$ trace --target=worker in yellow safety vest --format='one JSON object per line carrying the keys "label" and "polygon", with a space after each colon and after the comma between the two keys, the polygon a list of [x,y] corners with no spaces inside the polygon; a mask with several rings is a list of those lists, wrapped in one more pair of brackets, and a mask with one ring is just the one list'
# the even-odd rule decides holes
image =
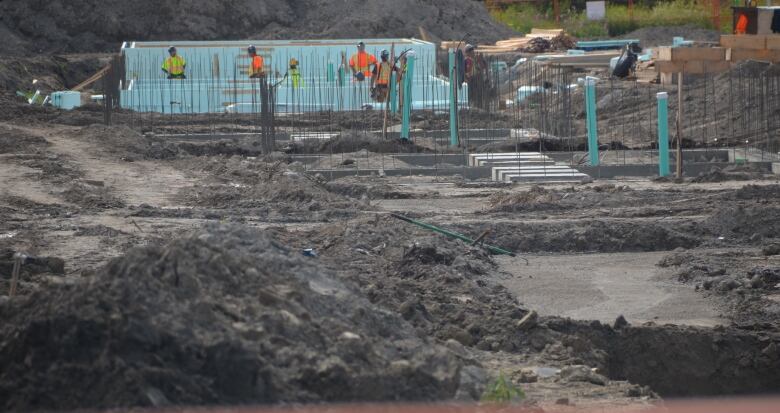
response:
{"label": "worker in yellow safety vest", "polygon": [[298,88],[303,86],[303,84],[300,72],[298,68],[299,63],[296,58],[291,58],[289,64],[288,74],[290,79],[290,83],[293,88]]}
{"label": "worker in yellow safety vest", "polygon": [[365,51],[365,43],[361,41],[357,46],[358,52],[351,56],[349,61],[349,65],[354,78],[357,81],[362,81],[366,78],[372,76],[372,66],[377,65],[377,60],[375,56]]}
{"label": "worker in yellow safety vest", "polygon": [[257,54],[256,46],[250,45],[247,50],[249,55],[251,59],[249,70],[249,78],[260,78],[265,76],[264,65],[264,61],[263,57]]}
{"label": "worker in yellow safety vest", "polygon": [[167,79],[184,79],[187,77],[185,75],[186,63],[185,59],[177,54],[177,50],[174,46],[170,46],[168,50],[170,56],[164,60],[162,67],[162,71],[167,74]]}
{"label": "worker in yellow safety vest", "polygon": [[389,86],[392,72],[398,70],[393,63],[389,61],[389,52],[386,50],[382,50],[380,54],[381,60],[379,63],[374,66],[373,75],[371,80],[372,86],[372,98],[379,102],[385,102],[388,94]]}

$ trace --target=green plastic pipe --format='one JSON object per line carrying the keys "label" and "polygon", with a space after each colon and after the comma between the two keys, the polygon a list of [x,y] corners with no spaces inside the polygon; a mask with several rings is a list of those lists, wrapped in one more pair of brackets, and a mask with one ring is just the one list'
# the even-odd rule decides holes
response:
{"label": "green plastic pipe", "polygon": [[449,49],[449,68],[450,90],[449,96],[450,106],[450,120],[449,124],[450,128],[450,145],[454,147],[458,145],[457,102],[457,88],[458,78],[455,49]]}
{"label": "green plastic pipe", "polygon": [[596,89],[595,85],[599,78],[588,76],[585,80],[585,100],[587,119],[586,123],[588,136],[588,148],[590,165],[594,166],[598,166],[599,162],[598,143],[598,135],[596,117]]}
{"label": "green plastic pipe", "polygon": [[392,71],[391,75],[389,92],[390,98],[390,109],[391,113],[397,113],[398,109],[398,98],[397,73]]}
{"label": "green plastic pipe", "polygon": [[655,96],[657,97],[658,129],[659,167],[659,176],[664,177],[670,175],[669,156],[668,114],[668,94],[665,92],[660,92]]}
{"label": "green plastic pipe", "polygon": [[345,68],[342,66],[340,66],[338,70],[338,84],[341,88],[342,87],[345,85]]}
{"label": "green plastic pipe", "polygon": [[[399,214],[391,213],[390,215],[395,218],[418,226],[453,238],[459,239],[470,244],[474,244],[474,240],[464,235],[444,229],[418,221],[409,218]],[[484,247],[490,252],[497,255],[503,255],[516,256],[516,254],[510,251],[497,247],[485,244]]]}
{"label": "green plastic pipe", "polygon": [[407,54],[407,61],[406,72],[404,75],[404,92],[403,97],[404,101],[403,110],[402,122],[401,139],[408,140],[410,135],[410,122],[412,99],[412,86],[414,75],[414,70],[415,56],[411,52]]}

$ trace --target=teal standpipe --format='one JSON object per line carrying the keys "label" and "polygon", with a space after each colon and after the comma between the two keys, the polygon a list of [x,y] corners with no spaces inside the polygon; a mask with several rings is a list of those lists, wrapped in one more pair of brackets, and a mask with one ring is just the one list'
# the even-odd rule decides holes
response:
{"label": "teal standpipe", "polygon": [[458,145],[458,129],[457,106],[458,71],[457,67],[455,49],[449,49],[449,78],[450,88],[449,98],[450,120],[449,124],[450,128],[450,145],[454,147]]}
{"label": "teal standpipe", "polygon": [[330,82],[334,82],[335,80],[335,74],[334,63],[332,62],[328,62],[327,67],[327,81]]}
{"label": "teal standpipe", "polygon": [[656,96],[657,100],[658,126],[659,170],[659,176],[664,177],[670,175],[669,156],[668,114],[668,94],[665,92],[659,92]]}
{"label": "teal standpipe", "polygon": [[587,118],[588,149],[590,166],[599,166],[598,135],[596,116],[596,89],[595,85],[599,78],[589,76],[585,78],[585,102]]}
{"label": "teal standpipe", "polygon": [[398,112],[398,98],[397,73],[392,71],[391,75],[389,92],[390,104],[390,112],[394,114]]}
{"label": "teal standpipe", "polygon": [[411,52],[407,52],[407,65],[403,80],[404,80],[403,106],[401,138],[402,139],[408,140],[410,135],[410,121],[412,101],[412,80],[414,76],[414,71],[415,55]]}

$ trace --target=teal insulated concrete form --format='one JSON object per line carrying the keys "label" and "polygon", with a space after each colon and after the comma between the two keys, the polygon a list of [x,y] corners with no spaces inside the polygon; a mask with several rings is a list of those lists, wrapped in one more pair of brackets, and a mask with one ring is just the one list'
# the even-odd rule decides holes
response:
{"label": "teal insulated concrete form", "polygon": [[658,126],[659,170],[659,175],[663,177],[670,175],[669,158],[668,118],[668,94],[665,92],[660,92],[656,94],[657,100]]}
{"label": "teal insulated concrete form", "polygon": [[[124,42],[121,51],[125,60],[125,71],[121,87],[121,107],[143,112],[182,113],[209,113],[228,112],[251,113],[260,111],[259,80],[249,78],[248,72],[251,60],[247,52],[247,46],[254,45],[263,60],[269,83],[274,86],[277,114],[323,111],[352,111],[382,107],[370,97],[370,81],[356,81],[351,75],[348,64],[350,57],[356,53],[357,40],[256,40],[236,41]],[[436,45],[415,39],[364,39],[366,51],[378,57],[382,49],[390,50],[394,46],[398,56],[403,51],[413,51],[416,58],[416,67],[411,84],[411,108],[448,112],[450,87],[447,77],[436,75]],[[161,68],[170,45],[177,47],[179,55],[186,60],[186,79],[167,79]],[[288,73],[289,63],[292,58],[297,59],[301,82],[295,86]],[[468,105],[464,98],[462,106]]]}
{"label": "teal insulated concrete form", "polygon": [[588,141],[588,149],[590,165],[595,166],[599,165],[598,140],[598,135],[596,115],[596,84],[598,78],[588,76],[585,79],[585,101],[587,120],[586,118]]}
{"label": "teal insulated concrete form", "polygon": [[58,108],[63,109],[73,109],[77,107],[81,106],[81,93],[76,91],[61,91],[57,92],[53,92],[51,95],[51,99],[52,105]]}

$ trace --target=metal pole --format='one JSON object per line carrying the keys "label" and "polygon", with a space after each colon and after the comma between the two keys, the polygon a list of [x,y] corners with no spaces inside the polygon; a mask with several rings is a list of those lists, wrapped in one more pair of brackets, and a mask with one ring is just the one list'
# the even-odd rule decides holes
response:
{"label": "metal pole", "polygon": [[658,111],[657,118],[658,126],[658,144],[659,154],[658,158],[659,168],[659,176],[664,177],[670,175],[669,164],[669,151],[668,128],[668,94],[665,92],[660,92],[656,94]]}

